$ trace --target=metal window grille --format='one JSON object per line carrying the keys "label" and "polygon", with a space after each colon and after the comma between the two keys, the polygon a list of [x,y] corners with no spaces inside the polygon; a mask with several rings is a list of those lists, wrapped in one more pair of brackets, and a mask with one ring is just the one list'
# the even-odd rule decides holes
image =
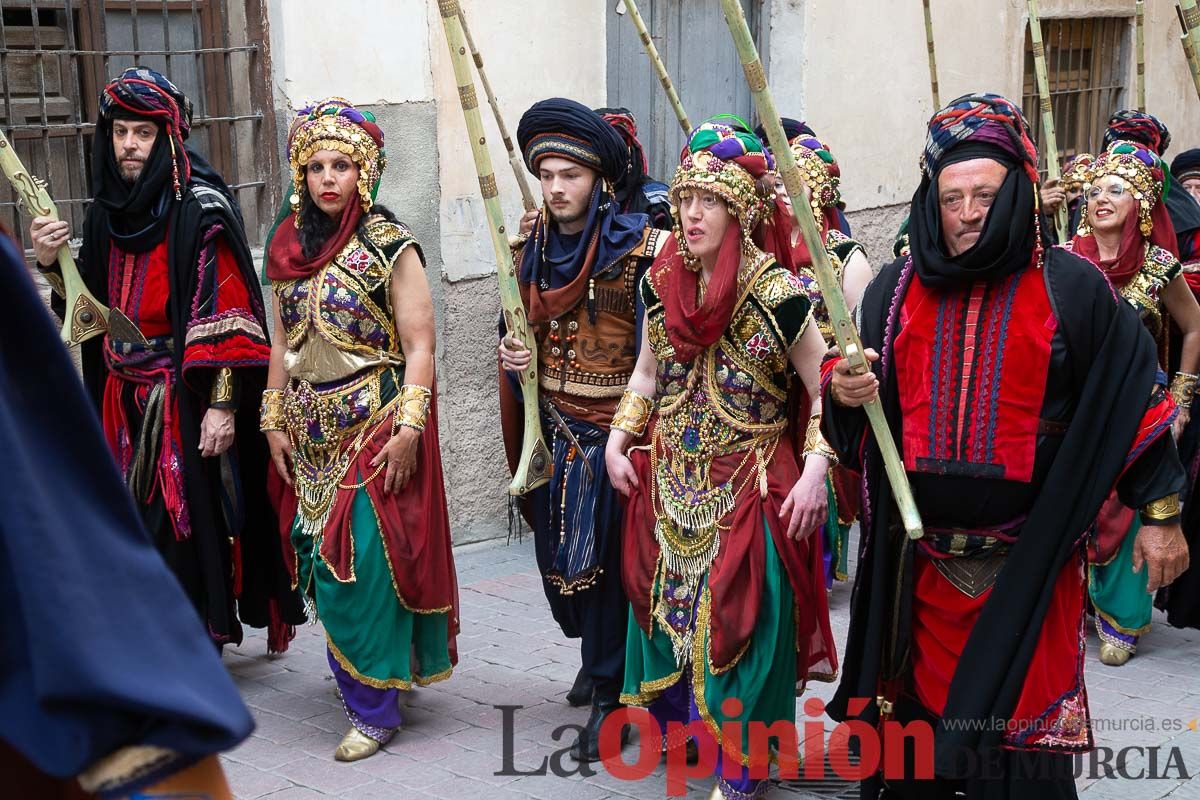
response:
{"label": "metal window grille", "polygon": [[[1134,20],[1124,17],[1094,17],[1086,19],[1043,19],[1041,23],[1046,55],[1047,75],[1055,121],[1055,131],[1060,159],[1064,161],[1080,152],[1095,153],[1102,145],[1103,136],[1110,114],[1126,105],[1129,50],[1128,41]],[[1042,142],[1042,126],[1030,34],[1027,27],[1025,44],[1023,110],[1033,130],[1035,142]],[[1043,149],[1041,156],[1043,174],[1046,155]]]}
{"label": "metal window grille", "polygon": [[[107,81],[128,66],[143,65],[163,72],[191,99],[195,115],[188,144],[207,158],[236,192],[252,243],[260,240],[279,196],[274,117],[270,100],[262,0],[0,0],[0,123],[29,171],[45,180],[62,217],[71,222],[73,237],[81,235],[84,214],[91,199],[91,162],[99,93]],[[19,210],[8,182],[0,179],[0,221],[26,240],[29,222]]]}

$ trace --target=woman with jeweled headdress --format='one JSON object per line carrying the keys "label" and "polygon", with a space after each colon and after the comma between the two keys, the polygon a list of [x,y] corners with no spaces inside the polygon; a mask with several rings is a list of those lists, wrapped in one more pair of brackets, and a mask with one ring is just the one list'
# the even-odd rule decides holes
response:
{"label": "woman with jeweled headdress", "polygon": [[269,244],[267,273],[276,296],[275,337],[261,421],[277,471],[287,485],[280,517],[288,527],[292,575],[324,625],[330,666],[351,727],[334,754],[339,761],[354,761],[374,754],[400,728],[399,691],[448,678],[457,659],[458,602],[440,455],[434,387],[435,319],[421,251],[411,232],[375,199],[386,162],[382,132],[371,115],[336,97],[301,110],[289,133],[289,159],[293,182],[290,213],[278,226]]}
{"label": "woman with jeweled headdress", "polygon": [[[814,218],[829,261],[842,289],[848,308],[855,307],[874,275],[862,244],[849,236],[840,190],[841,169],[828,147],[805,124],[784,117],[781,121],[801,176],[806,202]],[[828,481],[830,511],[821,531],[826,587],[831,588],[834,581],[848,580],[849,531],[857,517],[861,487],[861,476],[838,465],[831,470]],[[790,238],[790,265],[804,287],[812,306],[812,317],[828,347],[836,346],[833,328],[816,275],[811,254],[798,228],[793,225]],[[780,176],[775,174],[776,197],[791,210],[791,202]],[[761,141],[767,142],[761,126],[757,130]]]}
{"label": "woman with jeweled headdress", "polygon": [[[1068,247],[1099,265],[1121,296],[1137,310],[1159,345],[1160,368],[1166,369],[1170,321],[1183,331],[1179,367],[1170,380],[1170,392],[1180,410],[1172,426],[1176,439],[1187,426],[1200,363],[1200,307],[1181,273],[1181,264],[1173,252],[1176,240],[1165,203],[1160,202],[1170,176],[1157,153],[1134,142],[1114,141],[1086,170],[1083,204],[1078,232]],[[1181,519],[1178,494],[1137,514],[1113,496],[1104,506],[1098,523],[1095,544],[1090,550],[1089,589],[1101,641],[1100,660],[1111,666],[1122,666],[1135,652],[1139,637],[1150,629],[1153,597],[1147,593],[1148,570],[1142,568],[1142,525],[1175,524]]]}
{"label": "woman with jeweled headdress", "polygon": [[[797,690],[809,677],[832,677],[836,664],[823,583],[820,544],[812,534],[826,519],[827,501],[825,477],[834,457],[819,433],[818,367],[826,347],[811,319],[811,302],[800,280],[755,243],[775,240],[769,225],[787,226],[784,206],[774,204],[772,161],[759,139],[737,121],[720,116],[694,130],[670,187],[675,232],[640,285],[647,313],[637,367],[614,418],[605,460],[614,485],[628,497],[623,536],[623,579],[632,610],[627,643],[623,702],[649,707],[663,731],[668,750],[702,731],[701,749],[722,745],[714,796],[743,797],[766,790],[766,752],[751,752],[747,723],[793,723]],[[804,394],[798,424],[810,426],[804,453],[798,453],[791,437],[793,394]],[[772,747],[794,754],[796,743],[773,738]],[[741,723],[742,736],[726,741],[730,722]]]}

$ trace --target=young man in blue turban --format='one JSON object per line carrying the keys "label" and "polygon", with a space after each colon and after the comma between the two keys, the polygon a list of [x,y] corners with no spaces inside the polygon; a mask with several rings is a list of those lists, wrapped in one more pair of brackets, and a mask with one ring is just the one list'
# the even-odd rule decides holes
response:
{"label": "young man in blue turban", "polygon": [[[537,344],[532,352],[505,337],[498,348],[502,367],[512,374],[536,359],[543,407],[543,431],[554,452],[552,481],[524,498],[522,512],[534,531],[538,561],[550,607],[565,636],[582,639],[582,668],[567,699],[573,705],[592,704],[591,716],[570,753],[577,761],[599,760],[599,730],[604,718],[618,708],[622,681],[628,604],[621,586],[620,554],[621,502],[606,473],[604,453],[610,425],[636,361],[639,319],[637,283],[670,234],[652,227],[647,213],[622,213],[613,193],[627,171],[629,148],[617,131],[596,112],[572,100],[553,98],[535,104],[522,117],[516,134],[528,169],[541,183],[544,205],[531,233],[518,239],[512,255],[519,271],[522,294]],[[501,380],[505,443],[512,466],[520,450],[521,435],[516,382]]]}

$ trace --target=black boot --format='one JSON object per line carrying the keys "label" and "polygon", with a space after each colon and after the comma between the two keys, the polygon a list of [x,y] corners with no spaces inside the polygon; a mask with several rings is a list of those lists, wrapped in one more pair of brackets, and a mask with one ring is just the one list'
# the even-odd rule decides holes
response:
{"label": "black boot", "polygon": [[[623,706],[615,699],[603,699],[597,698],[593,703],[590,716],[584,728],[570,751],[570,755],[573,760],[581,762],[594,762],[601,759],[600,746],[600,732],[605,719],[612,713]],[[629,726],[622,727],[620,738],[620,743],[622,747],[629,741]]]}
{"label": "black boot", "polygon": [[591,703],[594,688],[594,684],[590,675],[585,672],[585,668],[581,667],[575,678],[572,687],[566,695],[566,700],[569,705],[573,707],[581,707]]}

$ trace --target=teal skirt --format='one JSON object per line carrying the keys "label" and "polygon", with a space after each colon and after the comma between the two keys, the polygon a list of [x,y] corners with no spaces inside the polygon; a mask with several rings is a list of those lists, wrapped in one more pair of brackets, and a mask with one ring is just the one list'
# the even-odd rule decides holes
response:
{"label": "teal skirt", "polygon": [[[625,677],[621,701],[631,705],[647,706],[690,672],[695,703],[703,723],[721,745],[721,725],[733,721],[741,723],[742,742],[738,743],[746,765],[749,742],[749,722],[759,722],[769,726],[780,721],[794,725],[797,681],[797,668],[794,593],[768,528],[765,549],[765,576],[758,618],[744,652],[732,667],[714,674],[708,655],[708,626],[711,615],[721,612],[712,608],[706,575],[701,581],[689,671],[682,670],[675,659],[671,637],[655,621],[650,635],[638,627],[631,612],[627,635]],[[774,749],[780,746],[778,739],[772,736]],[[739,701],[725,706],[727,699]]]}
{"label": "teal skirt", "polygon": [[449,678],[452,668],[449,651],[449,612],[419,613],[404,607],[386,556],[375,512],[366,488],[358,488],[351,508],[351,536],[353,543],[353,571],[349,581],[340,581],[319,554],[319,542],[302,533],[298,520],[291,530],[291,542],[296,551],[299,582],[325,629],[329,651],[343,669],[360,682],[371,687],[409,689],[413,684],[424,685]]}
{"label": "teal skirt", "polygon": [[[1102,637],[1108,639],[1101,627],[1101,622],[1106,623],[1125,639],[1132,639],[1135,644],[1137,637],[1147,632],[1151,626],[1153,596],[1147,592],[1148,582],[1148,571],[1145,567],[1138,573],[1133,572],[1133,552],[1136,536],[1141,526],[1139,517],[1134,514],[1134,519],[1118,551],[1106,565],[1090,565],[1088,582],[1089,594],[1097,616],[1097,625]],[[1117,644],[1123,647],[1129,647],[1127,642]]]}

